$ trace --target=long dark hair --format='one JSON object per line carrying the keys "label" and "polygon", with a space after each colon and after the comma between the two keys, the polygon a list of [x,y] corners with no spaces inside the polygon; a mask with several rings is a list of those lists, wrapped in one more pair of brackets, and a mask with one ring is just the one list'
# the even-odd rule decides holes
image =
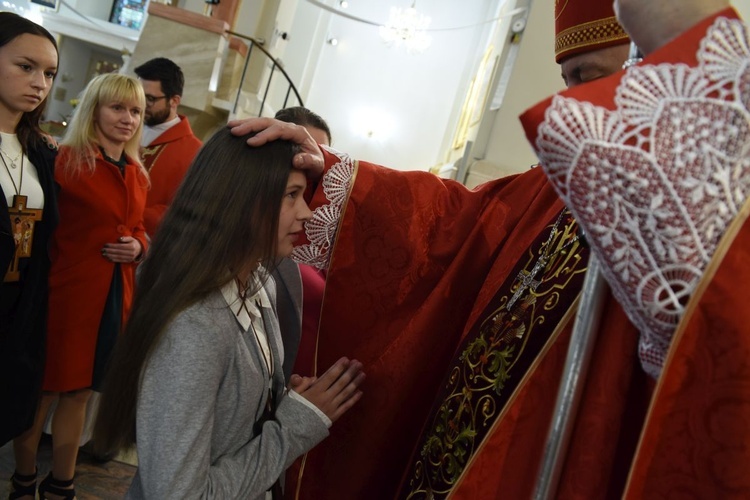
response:
{"label": "long dark hair", "polygon": [[[29,20],[14,13],[8,12],[0,12],[0,47],[9,43],[19,36],[25,34],[29,34],[47,38],[53,45],[59,57],[59,52],[55,38],[44,28]],[[16,128],[16,134],[25,154],[29,147],[39,147],[43,142],[42,136],[43,132],[38,125],[47,104],[48,94],[42,102],[32,111],[23,114]]]}
{"label": "long dark hair", "polygon": [[204,145],[193,162],[156,234],[146,259],[141,265],[132,311],[126,327],[116,346],[105,381],[94,431],[94,443],[103,452],[112,452],[135,444],[135,425],[137,398],[142,373],[149,357],[171,321],[183,310],[257,266],[259,262],[270,270],[276,258],[279,214],[294,155],[299,149],[287,141],[276,141],[254,149],[246,145],[247,137],[235,137],[226,129],[221,129]]}

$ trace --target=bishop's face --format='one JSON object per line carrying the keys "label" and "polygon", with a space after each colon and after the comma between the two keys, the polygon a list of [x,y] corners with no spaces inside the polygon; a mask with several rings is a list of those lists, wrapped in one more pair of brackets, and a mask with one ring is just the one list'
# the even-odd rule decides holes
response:
{"label": "bishop's face", "polygon": [[611,75],[620,70],[629,54],[629,44],[622,44],[575,55],[564,59],[560,65],[561,69],[562,77],[567,87],[571,88],[581,84]]}

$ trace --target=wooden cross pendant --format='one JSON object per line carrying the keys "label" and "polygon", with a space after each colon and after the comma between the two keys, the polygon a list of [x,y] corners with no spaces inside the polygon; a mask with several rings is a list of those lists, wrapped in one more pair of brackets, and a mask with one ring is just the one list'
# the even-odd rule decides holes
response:
{"label": "wooden cross pendant", "polygon": [[20,258],[27,258],[31,256],[31,252],[36,221],[41,221],[43,209],[27,209],[27,196],[19,195],[14,195],[13,200],[13,205],[8,209],[10,217],[11,226],[15,247],[15,252],[14,257],[4,278],[4,282],[16,282],[20,280],[19,261]]}
{"label": "wooden cross pendant", "polygon": [[534,292],[541,283],[541,280],[535,280],[536,274],[543,270],[546,268],[549,258],[544,256],[540,256],[531,271],[522,270],[518,275],[516,279],[519,282],[518,287],[506,306],[506,310],[510,311],[510,310],[517,301],[525,292],[528,289]]}

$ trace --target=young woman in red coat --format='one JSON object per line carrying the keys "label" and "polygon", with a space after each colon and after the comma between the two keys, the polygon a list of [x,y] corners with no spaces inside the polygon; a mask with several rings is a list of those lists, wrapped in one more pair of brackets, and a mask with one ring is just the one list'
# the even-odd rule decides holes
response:
{"label": "young woman in red coat", "polygon": [[[40,497],[50,494],[66,498],[74,498],[73,478],[79,442],[84,426],[87,401],[102,379],[110,351],[129,311],[133,293],[135,269],[146,249],[147,241],[143,223],[143,214],[148,186],[148,176],[138,158],[138,151],[145,98],[140,83],[133,78],[116,74],[105,74],[94,78],[87,86],[61,146],[55,165],[55,179],[60,186],[59,200],[60,223],[53,236],[51,248],[50,297],[46,363],[40,414],[45,415],[52,402],[58,400],[52,423],[53,449],[53,465],[51,473],[39,486]],[[36,449],[44,421],[42,416],[36,423],[28,447]]]}

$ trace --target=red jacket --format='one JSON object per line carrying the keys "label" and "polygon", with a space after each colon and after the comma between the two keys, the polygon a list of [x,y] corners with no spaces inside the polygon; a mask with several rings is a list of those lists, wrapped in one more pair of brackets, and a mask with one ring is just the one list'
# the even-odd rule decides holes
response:
{"label": "red jacket", "polygon": [[167,208],[171,203],[178,188],[193,159],[202,145],[201,141],[194,135],[186,117],[180,114],[180,122],[164,132],[143,149],[141,154],[144,165],[149,172],[151,183],[151,188],[148,194],[144,216],[144,224],[149,236],[154,234]]}
{"label": "red jacket", "polygon": [[[62,147],[56,161],[55,180],[61,187],[58,200],[60,222],[52,237],[47,357],[43,389],[49,391],[67,391],[90,387],[99,325],[110,286],[115,265],[100,254],[104,244],[117,242],[120,236],[132,236],[139,240],[145,252],[148,240],[142,223],[149,181],[129,159],[124,178],[118,168],[98,155],[94,172],[73,176],[64,173],[61,168],[69,153],[69,148]],[[123,322],[130,309],[134,287],[136,263],[120,264],[123,284]]]}

